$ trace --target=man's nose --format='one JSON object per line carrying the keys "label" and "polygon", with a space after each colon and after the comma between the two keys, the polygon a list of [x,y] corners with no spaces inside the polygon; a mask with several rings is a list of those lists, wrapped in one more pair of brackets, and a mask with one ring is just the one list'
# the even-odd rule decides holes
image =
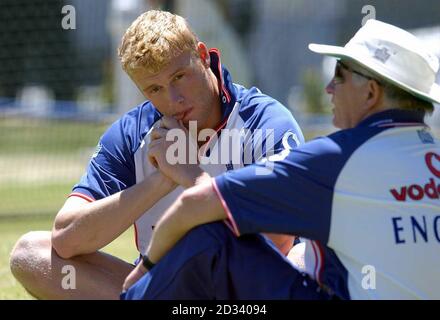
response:
{"label": "man's nose", "polygon": [[179,105],[183,103],[184,102],[184,98],[180,91],[173,88],[170,88],[169,91],[169,98],[171,105]]}
{"label": "man's nose", "polygon": [[334,79],[331,79],[329,83],[327,85],[325,89],[328,95],[329,94],[331,95],[334,94],[335,88]]}

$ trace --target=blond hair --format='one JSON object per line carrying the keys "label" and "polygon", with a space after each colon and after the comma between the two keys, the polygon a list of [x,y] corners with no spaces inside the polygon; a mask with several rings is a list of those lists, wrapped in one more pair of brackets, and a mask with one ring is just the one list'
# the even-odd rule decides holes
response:
{"label": "blond hair", "polygon": [[164,11],[151,10],[144,13],[137,18],[127,30],[124,35],[120,46],[118,50],[118,54],[124,70],[129,73],[133,70],[141,68],[145,69],[147,72],[155,74],[168,64],[171,59],[188,50],[196,54],[198,41],[197,37],[190,28],[185,19],[180,16]]}

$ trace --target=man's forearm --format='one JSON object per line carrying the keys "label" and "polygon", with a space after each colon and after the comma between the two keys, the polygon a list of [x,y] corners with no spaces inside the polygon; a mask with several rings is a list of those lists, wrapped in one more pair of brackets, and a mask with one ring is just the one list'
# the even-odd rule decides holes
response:
{"label": "man's forearm", "polygon": [[140,183],[132,187],[113,195],[95,202],[85,204],[80,207],[68,208],[60,212],[55,221],[52,236],[54,248],[63,248],[64,256],[71,256],[95,252],[115,239],[130,226],[146,211],[164,196],[169,193],[171,189],[162,185],[163,181],[159,174],[150,176]]}
{"label": "man's forearm", "polygon": [[212,187],[210,179],[204,179],[204,181],[194,187],[186,190],[173,204],[166,212],[159,221],[155,228],[153,235],[152,240],[148,249],[147,254],[151,261],[156,262],[160,260],[187,232],[196,226],[215,221],[227,219],[227,217],[220,200]]}

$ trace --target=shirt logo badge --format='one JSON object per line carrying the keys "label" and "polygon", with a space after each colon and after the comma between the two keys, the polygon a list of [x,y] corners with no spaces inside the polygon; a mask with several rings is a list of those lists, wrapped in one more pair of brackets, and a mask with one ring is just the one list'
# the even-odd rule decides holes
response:
{"label": "shirt logo badge", "polygon": [[434,139],[432,135],[425,129],[421,130],[418,130],[417,132],[419,137],[422,142],[422,143],[427,144],[434,144]]}
{"label": "shirt logo badge", "polygon": [[375,52],[374,57],[375,58],[383,63],[386,63],[391,56],[388,51],[388,49],[384,47],[384,48],[377,49]]}

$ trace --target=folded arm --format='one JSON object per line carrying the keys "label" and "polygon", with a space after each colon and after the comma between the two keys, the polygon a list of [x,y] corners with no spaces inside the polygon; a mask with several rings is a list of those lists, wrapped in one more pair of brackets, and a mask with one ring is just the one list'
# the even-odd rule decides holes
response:
{"label": "folded arm", "polygon": [[140,183],[133,186],[125,190],[100,200],[96,201],[90,203],[83,199],[78,197],[72,197],[67,200],[63,207],[56,216],[52,232],[52,245],[61,258],[70,258],[74,256],[95,252],[115,239],[130,226],[147,210],[163,197],[175,188],[175,183],[163,176],[160,172],[156,172]]}

